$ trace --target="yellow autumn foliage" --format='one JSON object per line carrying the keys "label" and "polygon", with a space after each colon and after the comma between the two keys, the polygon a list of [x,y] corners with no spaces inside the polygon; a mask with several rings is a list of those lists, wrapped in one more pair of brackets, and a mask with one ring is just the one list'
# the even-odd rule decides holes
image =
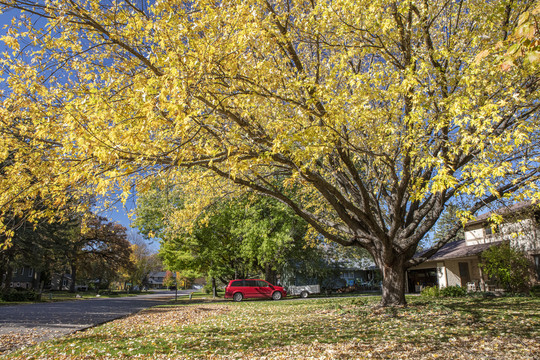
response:
{"label": "yellow autumn foliage", "polygon": [[132,2],[79,0],[69,1],[49,0],[28,6],[26,1],[0,0],[5,9],[13,7],[24,10],[1,39],[7,48],[2,57],[3,90],[1,112],[2,175],[0,179],[0,231],[6,233],[12,213],[28,213],[37,197],[58,208],[67,197],[145,191],[157,176],[183,187],[187,198],[184,211],[172,214],[175,222],[189,223],[210,201],[247,188],[274,197],[289,205],[321,234],[344,245],[362,245],[372,253],[380,265],[406,253],[409,258],[420,239],[432,227],[448,202],[460,201],[466,214],[473,214],[497,198],[514,194],[524,198],[539,197],[536,191],[526,192],[538,179],[538,78],[530,67],[504,72],[492,65],[490,56],[476,56],[501,41],[501,25],[511,30],[532,2],[474,1],[420,1],[346,0],[295,2],[285,0],[155,1],[152,6],[137,8]]}

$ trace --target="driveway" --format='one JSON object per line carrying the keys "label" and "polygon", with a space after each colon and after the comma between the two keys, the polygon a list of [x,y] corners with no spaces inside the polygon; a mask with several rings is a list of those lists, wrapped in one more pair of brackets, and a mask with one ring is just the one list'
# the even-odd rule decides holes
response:
{"label": "driveway", "polygon": [[[98,298],[50,303],[42,303],[0,306],[0,354],[5,351],[26,344],[42,341],[61,336],[119,318],[139,311],[146,308],[166,303],[175,296],[175,291],[161,291],[156,293],[131,297],[115,298]],[[178,296],[190,294],[191,290],[178,290]]]}

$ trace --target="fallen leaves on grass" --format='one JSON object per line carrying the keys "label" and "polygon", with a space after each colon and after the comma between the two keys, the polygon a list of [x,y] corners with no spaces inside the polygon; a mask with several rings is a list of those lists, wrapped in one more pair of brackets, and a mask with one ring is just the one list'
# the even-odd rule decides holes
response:
{"label": "fallen leaves on grass", "polygon": [[40,342],[64,335],[70,332],[70,329],[54,329],[38,327],[39,328],[34,328],[22,329],[18,327],[12,328],[8,327],[4,327],[0,336],[0,356],[15,349],[32,346]]}
{"label": "fallen leaves on grass", "polygon": [[23,332],[12,332],[5,334],[0,334],[0,356],[5,352],[17,347],[32,345],[36,343],[36,339],[40,337],[40,335],[33,331],[27,331]]}
{"label": "fallen leaves on grass", "polygon": [[377,299],[322,299],[318,300],[270,302],[256,301],[237,303],[155,308],[87,331],[74,334],[62,340],[46,343],[11,355],[13,359],[193,359],[447,359],[540,359],[540,334],[539,301],[532,299],[504,299],[473,301],[469,299],[424,302],[415,299],[408,307],[396,309],[377,309],[373,307]]}

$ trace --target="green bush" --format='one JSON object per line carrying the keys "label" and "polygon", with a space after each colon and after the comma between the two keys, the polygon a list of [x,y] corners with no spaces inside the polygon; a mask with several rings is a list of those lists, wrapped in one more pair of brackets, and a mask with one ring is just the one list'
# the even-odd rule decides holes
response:
{"label": "green bush", "polygon": [[17,290],[11,289],[0,293],[0,299],[7,302],[12,302],[33,301],[37,301],[39,298],[39,294],[31,290]]}
{"label": "green bush", "polygon": [[530,291],[530,295],[533,297],[540,297],[540,285],[535,285],[531,287]]}
{"label": "green bush", "polygon": [[206,281],[208,282],[204,285],[202,290],[203,290],[205,294],[212,294],[212,285],[211,281]]}
{"label": "green bush", "polygon": [[504,289],[514,293],[521,292],[525,292],[529,285],[529,274],[530,262],[524,253],[517,249],[512,248],[507,242],[501,245],[492,247],[483,252],[482,257],[482,262],[480,266],[485,274],[490,278],[494,278]]}
{"label": "green bush", "polygon": [[437,286],[433,286],[431,287],[426,287],[421,290],[421,296],[428,297],[436,297],[440,296],[439,289]]}
{"label": "green bush", "polygon": [[467,293],[466,289],[456,285],[457,286],[449,286],[444,288],[440,290],[440,295],[444,297],[462,297],[467,295]]}

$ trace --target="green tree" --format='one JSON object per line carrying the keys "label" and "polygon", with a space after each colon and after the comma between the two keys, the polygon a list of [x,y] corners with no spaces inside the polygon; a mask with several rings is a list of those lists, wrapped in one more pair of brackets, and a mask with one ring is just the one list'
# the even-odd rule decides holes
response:
{"label": "green tree", "polygon": [[458,216],[458,210],[457,206],[453,205],[447,206],[442,215],[439,219],[436,225],[433,237],[434,242],[438,242],[442,240],[446,237],[448,233],[452,233],[457,226],[459,230],[455,233],[454,237],[449,240],[449,242],[458,241],[464,239],[464,226],[461,220]]}
{"label": "green tree", "polygon": [[514,292],[522,291],[526,290],[529,285],[531,264],[523,252],[513,248],[507,243],[492,247],[482,253],[482,261],[480,265],[482,269],[488,277],[493,278],[505,289]]}
{"label": "green tree", "polygon": [[179,194],[179,191],[169,191],[168,195],[162,191],[152,191],[138,198],[135,223],[143,234],[154,234],[161,237],[160,255],[169,268],[178,270],[182,277],[191,278],[202,275],[218,279],[225,283],[231,278],[251,276],[262,273],[270,281],[275,281],[276,270],[288,259],[292,259],[302,253],[307,252],[304,237],[306,230],[305,222],[284,205],[275,200],[263,197],[245,196],[221,201],[206,209],[198,218],[195,225],[188,228],[179,228],[168,222],[163,212],[173,210],[162,197],[168,197],[173,206],[182,206],[182,200],[169,197],[171,193]]}
{"label": "green tree", "polygon": [[[34,199],[38,193],[55,194],[46,198],[62,204],[65,189],[104,194],[122,189],[126,198],[135,182],[142,193],[155,178],[167,177],[174,183],[190,186],[184,208],[166,215],[183,228],[207,206],[231,191],[250,189],[285,203],[317,232],[340,245],[366,248],[383,274],[382,306],[404,304],[405,270],[431,256],[458,232],[458,225],[420,258],[413,258],[420,240],[432,229],[448,204],[461,197],[469,200],[465,215],[472,216],[500,197],[540,196],[530,189],[538,185],[538,88],[534,68],[519,64],[510,72],[502,72],[487,58],[477,60],[477,55],[503,41],[518,25],[517,18],[531,7],[532,1],[355,1],[343,0],[300,2],[284,0],[160,1],[141,9],[129,1],[0,0],[5,9],[17,8],[46,22],[34,26],[31,15],[15,21],[2,39],[10,49],[1,59],[6,79],[0,117],[5,134],[0,140],[0,151],[18,148],[17,158],[0,184],[0,212],[15,199]],[[19,213],[32,209],[24,200],[16,206]],[[9,234],[5,221],[0,229]]]}
{"label": "green tree", "polygon": [[[36,281],[39,277],[43,281],[49,278],[53,272],[64,272],[67,263],[65,253],[67,246],[71,241],[73,235],[80,227],[80,221],[75,218],[67,219],[60,217],[52,217],[47,221],[40,221],[36,223],[24,217],[15,216],[10,219],[16,224],[14,234],[11,240],[11,245],[4,248],[0,248],[0,274],[4,275],[0,288],[8,288],[11,281],[12,270],[18,267],[29,266],[34,269],[34,277],[33,286],[36,290],[40,284]],[[39,201],[35,201],[35,207],[38,208],[43,204]]]}

